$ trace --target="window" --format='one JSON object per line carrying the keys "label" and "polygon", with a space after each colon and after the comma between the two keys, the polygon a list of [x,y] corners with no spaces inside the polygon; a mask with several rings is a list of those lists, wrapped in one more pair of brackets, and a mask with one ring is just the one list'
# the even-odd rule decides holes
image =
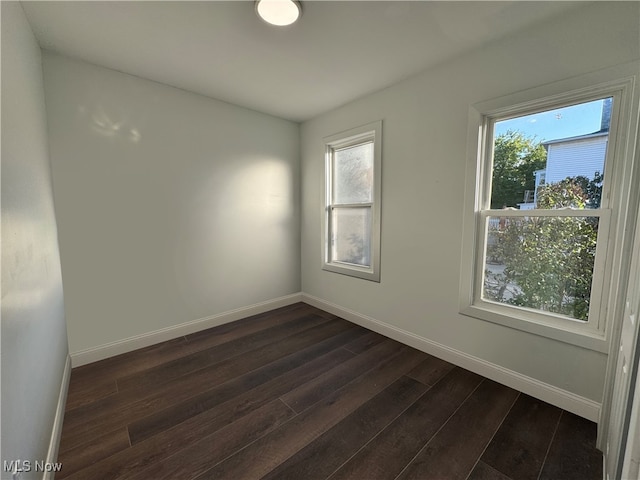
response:
{"label": "window", "polygon": [[[608,220],[607,200],[601,204],[611,111],[613,99],[609,97],[502,120],[490,119],[487,126],[492,151],[487,154],[487,175],[492,177],[484,192],[488,203],[479,211],[484,224],[483,279],[478,296],[484,301],[516,306],[559,315],[583,322],[588,321],[590,307],[593,302],[592,287],[597,245],[606,251],[607,236],[598,236],[600,223]],[[534,132],[541,132],[552,139],[539,139]],[[534,183],[544,175],[545,183]]]}
{"label": "window", "polygon": [[380,247],[381,122],[376,122],[325,138],[326,157],[325,184],[325,211],[323,225],[323,268],[326,270],[380,282],[379,260]]}
{"label": "window", "polygon": [[631,79],[535,99],[535,91],[527,92],[533,99],[514,104],[507,97],[473,107],[471,117],[478,128],[478,136],[470,134],[470,161],[467,186],[473,190],[473,208],[467,210],[461,276],[461,313],[605,352],[605,316],[617,280],[614,262],[615,252],[623,247],[623,229],[627,201],[632,192],[623,172],[630,164],[624,155],[628,132],[622,128],[624,119],[630,126],[629,107]]}

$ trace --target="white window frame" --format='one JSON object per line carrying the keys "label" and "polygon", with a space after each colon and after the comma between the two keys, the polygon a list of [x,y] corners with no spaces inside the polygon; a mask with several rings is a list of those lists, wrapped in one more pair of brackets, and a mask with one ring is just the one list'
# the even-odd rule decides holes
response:
{"label": "white window frame", "polygon": [[[629,64],[548,85],[473,105],[469,111],[468,157],[466,179],[463,248],[461,258],[460,313],[472,317],[602,352],[608,352],[608,326],[617,307],[625,280],[621,273],[625,271],[624,260],[629,244],[625,228],[639,196],[631,186],[640,180],[633,166],[635,133],[637,129],[637,81],[638,63]],[[493,140],[493,126],[495,122],[605,97],[614,97],[605,169],[601,208],[597,210],[567,210],[561,215],[577,217],[599,216],[598,239],[592,284],[589,320],[584,322],[561,315],[484,300],[481,295],[484,279],[485,247],[488,216],[526,216],[558,216],[558,210],[529,210],[523,211],[491,210],[489,202],[492,171]]]}
{"label": "white window frame", "polygon": [[[380,282],[380,253],[381,203],[382,121],[377,121],[324,138],[325,148],[325,180],[322,234],[322,269],[333,272],[373,281]],[[333,157],[334,151],[372,141],[374,150],[372,188],[372,201],[368,203],[360,203],[351,205],[343,204],[337,204],[333,202]],[[364,266],[336,261],[331,258],[331,247],[333,241],[331,219],[332,210],[336,208],[361,208],[368,206],[371,210],[371,226],[370,230],[371,250],[371,266]]]}

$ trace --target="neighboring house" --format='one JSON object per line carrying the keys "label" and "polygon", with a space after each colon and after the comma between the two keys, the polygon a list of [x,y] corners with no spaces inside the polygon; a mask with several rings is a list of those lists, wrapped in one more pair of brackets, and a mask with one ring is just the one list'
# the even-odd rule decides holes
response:
{"label": "neighboring house", "polygon": [[547,152],[546,168],[534,172],[536,178],[534,191],[528,190],[524,193],[523,203],[518,204],[521,210],[527,210],[535,208],[539,188],[548,183],[556,183],[568,177],[584,176],[592,180],[597,172],[603,173],[607,146],[608,141],[612,99],[608,98],[603,103],[601,127],[599,131],[585,135],[553,140],[542,143]]}

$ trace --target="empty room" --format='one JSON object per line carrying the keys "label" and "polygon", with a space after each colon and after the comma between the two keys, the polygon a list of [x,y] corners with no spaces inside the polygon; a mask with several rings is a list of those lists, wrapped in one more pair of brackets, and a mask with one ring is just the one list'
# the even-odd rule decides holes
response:
{"label": "empty room", "polygon": [[633,1],[232,1],[1,1],[1,188],[2,232],[1,429],[2,479],[357,479],[640,480],[640,385],[638,381],[640,285],[640,3]]}

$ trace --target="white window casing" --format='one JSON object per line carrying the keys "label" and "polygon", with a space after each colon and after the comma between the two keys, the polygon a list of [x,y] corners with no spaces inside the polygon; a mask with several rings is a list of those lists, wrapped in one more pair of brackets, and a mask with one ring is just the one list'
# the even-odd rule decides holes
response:
{"label": "white window casing", "polygon": [[[382,154],[381,149],[382,122],[378,121],[330,136],[325,138],[325,180],[322,229],[322,266],[323,270],[378,282],[380,281],[381,175]],[[373,150],[372,167],[366,179],[362,179],[370,190],[370,195],[366,200],[358,199],[354,200],[338,198],[346,195],[336,195],[336,174],[335,161],[336,155],[346,151],[371,144]],[[338,225],[337,217],[349,216],[353,218],[360,215],[363,235],[362,241],[365,252],[360,261],[349,261],[340,257],[336,243],[340,241],[337,237]]]}
{"label": "white window casing", "polygon": [[[640,179],[637,165],[633,166],[635,137],[638,128],[637,83],[638,63],[629,64],[548,85],[473,105],[469,111],[468,157],[466,174],[463,248],[461,256],[460,313],[480,319],[602,352],[607,352],[610,333],[610,323],[625,280],[623,274],[625,257],[630,248],[626,231],[638,205]],[[493,126],[495,122],[598,99],[613,96],[613,102],[601,205],[598,209],[523,210],[505,209],[490,209],[493,144]],[[598,217],[599,223],[588,321],[574,320],[566,316],[487,300],[482,298],[488,219],[495,217]]]}

